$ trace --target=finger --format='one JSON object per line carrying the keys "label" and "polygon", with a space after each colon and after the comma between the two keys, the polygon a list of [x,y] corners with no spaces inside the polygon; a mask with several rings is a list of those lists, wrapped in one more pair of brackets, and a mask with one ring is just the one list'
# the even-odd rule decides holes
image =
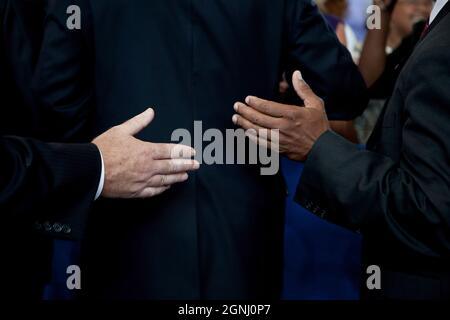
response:
{"label": "finger", "polygon": [[271,147],[271,144],[269,140],[262,138],[259,137],[255,135],[250,133],[246,133],[246,135],[252,142],[265,148],[268,149]]}
{"label": "finger", "polygon": [[162,175],[158,175],[151,178],[148,182],[148,187],[161,187],[170,186],[177,183],[185,182],[189,177],[187,173],[180,173],[182,174]]}
{"label": "finger", "polygon": [[234,107],[235,111],[244,118],[257,125],[267,128],[272,129],[276,129],[280,128],[281,121],[279,117],[274,117],[264,114],[257,110],[242,103],[236,103]]}
{"label": "finger", "polygon": [[157,187],[159,188],[150,187],[145,189],[136,196],[136,198],[147,198],[154,197],[161,194],[171,188],[169,187],[171,186],[167,186],[165,187]]}
{"label": "finger", "polygon": [[300,71],[295,71],[292,79],[294,88],[299,97],[305,102],[305,106],[310,106],[310,104],[315,104],[311,102],[313,102],[319,99],[320,99],[313,91],[310,87],[304,80],[302,75]]}
{"label": "finger", "polygon": [[255,134],[250,133],[246,133],[246,136],[254,143],[258,145],[264,147],[262,148],[270,149],[275,152],[280,153],[279,143],[275,142],[273,142],[263,137],[254,135]]}
{"label": "finger", "polygon": [[154,165],[154,168],[157,175],[169,175],[183,173],[190,171],[198,170],[200,166],[199,162],[195,160],[179,159],[172,159],[170,160],[157,160]]}
{"label": "finger", "polygon": [[153,151],[153,155],[154,159],[160,160],[167,159],[189,159],[195,156],[196,153],[194,149],[188,146],[183,145],[179,144],[152,144]]}
{"label": "finger", "polygon": [[262,99],[252,96],[248,96],[245,101],[247,105],[258,111],[262,113],[273,117],[282,118],[289,110],[288,106],[283,104],[278,103]]}
{"label": "finger", "polygon": [[238,126],[246,130],[255,130],[258,132],[266,131],[270,129],[265,128],[253,123],[245,118],[239,115],[235,114],[232,118],[233,123]]}
{"label": "finger", "polygon": [[128,134],[133,136],[137,134],[150,124],[153,121],[155,114],[153,109],[149,108],[147,110],[131,119],[118,126],[122,129]]}
{"label": "finger", "polygon": [[239,126],[245,130],[245,131],[258,136],[261,136],[270,140],[273,132],[277,132],[280,130],[276,129],[268,129],[255,124],[239,115],[234,115],[232,119],[233,123],[238,126]]}

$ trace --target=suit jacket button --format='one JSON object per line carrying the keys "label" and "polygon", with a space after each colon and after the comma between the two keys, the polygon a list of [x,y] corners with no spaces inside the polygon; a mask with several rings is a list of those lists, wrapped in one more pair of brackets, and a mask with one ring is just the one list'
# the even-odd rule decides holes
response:
{"label": "suit jacket button", "polygon": [[53,230],[57,233],[60,233],[61,232],[63,228],[61,224],[59,223],[55,223],[53,226]]}
{"label": "suit jacket button", "polygon": [[48,232],[52,230],[52,225],[47,221],[45,222],[44,222],[43,226],[45,230],[46,231]]}
{"label": "suit jacket button", "polygon": [[68,234],[70,234],[72,230],[71,230],[70,226],[69,226],[65,224],[62,226],[62,229],[63,233]]}

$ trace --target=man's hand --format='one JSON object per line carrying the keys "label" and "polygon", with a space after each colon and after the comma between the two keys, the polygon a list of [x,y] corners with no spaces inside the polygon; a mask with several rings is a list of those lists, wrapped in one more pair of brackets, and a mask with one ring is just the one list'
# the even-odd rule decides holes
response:
{"label": "man's hand", "polygon": [[[291,160],[300,161],[305,161],[313,146],[319,137],[331,128],[327,117],[322,99],[316,96],[308,84],[304,81],[300,72],[296,71],[293,75],[293,81],[294,87],[297,93],[304,102],[305,106],[301,107],[281,104],[265,100],[255,97],[247,97],[246,104],[238,102],[234,107],[237,114],[233,116],[233,122],[237,125],[247,130],[252,128],[258,132],[260,129],[273,130],[279,129],[279,152],[288,156]],[[274,141],[269,138],[250,137],[251,139],[264,146],[273,146]]]}
{"label": "man's hand", "polygon": [[188,180],[188,172],[199,168],[199,162],[189,159],[195,155],[195,151],[190,147],[172,144],[155,144],[138,140],[134,136],[150,124],[154,117],[154,112],[151,108],[121,125],[112,128],[97,138],[93,142],[100,150],[103,158],[105,169],[105,181],[102,196],[108,198],[146,198],[155,196],[164,192],[174,184]]}

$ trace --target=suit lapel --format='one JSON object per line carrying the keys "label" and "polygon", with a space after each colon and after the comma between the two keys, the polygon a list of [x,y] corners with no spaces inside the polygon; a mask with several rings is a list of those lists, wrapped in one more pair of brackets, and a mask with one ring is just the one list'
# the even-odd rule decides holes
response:
{"label": "suit lapel", "polygon": [[450,0],[442,9],[430,25],[426,33],[422,38],[421,41],[423,41],[432,31],[442,20],[444,18],[450,13]]}

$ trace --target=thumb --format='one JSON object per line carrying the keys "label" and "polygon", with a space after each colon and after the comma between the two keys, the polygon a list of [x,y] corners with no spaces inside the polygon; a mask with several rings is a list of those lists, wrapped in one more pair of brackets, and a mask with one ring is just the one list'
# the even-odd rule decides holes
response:
{"label": "thumb", "polygon": [[118,127],[120,127],[128,134],[133,136],[137,134],[150,124],[153,121],[155,114],[154,110],[152,108],[148,108],[147,110],[131,119],[125,122]]}
{"label": "thumb", "polygon": [[305,107],[315,107],[316,104],[314,102],[321,99],[312,91],[312,90],[309,85],[305,82],[302,75],[300,71],[295,71],[292,80],[294,88],[299,97],[304,101],[305,105]]}

